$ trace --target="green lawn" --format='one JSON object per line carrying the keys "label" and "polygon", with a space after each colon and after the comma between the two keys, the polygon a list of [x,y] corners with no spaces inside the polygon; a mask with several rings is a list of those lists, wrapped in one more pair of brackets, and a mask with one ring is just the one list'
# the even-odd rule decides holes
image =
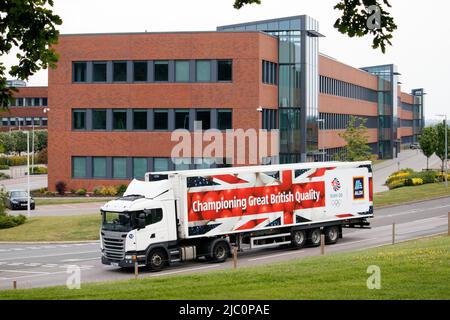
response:
{"label": "green lawn", "polygon": [[50,205],[69,204],[88,203],[92,203],[96,202],[101,203],[105,203],[114,198],[94,198],[96,199],[88,198],[62,198],[46,199],[34,198],[36,205]]}
{"label": "green lawn", "polygon": [[450,196],[450,187],[447,189],[443,183],[436,183],[434,184],[427,184],[419,186],[408,187],[404,187],[380,193],[374,194],[374,206],[377,208],[385,206],[398,204],[402,204],[415,201],[426,200],[443,196]]}
{"label": "green lawn", "polygon": [[[0,291],[0,299],[221,299],[225,300],[234,299],[377,299],[450,299],[450,274],[449,270],[450,252],[450,237],[436,237],[368,250],[363,252],[332,254],[255,267],[190,275],[152,278],[100,283],[82,284],[81,290],[70,290],[63,286],[37,289]],[[369,290],[366,285],[368,277],[367,268],[373,264],[381,268],[381,290]],[[134,277],[130,272],[130,278]]]}
{"label": "green lawn", "polygon": [[25,224],[12,228],[0,230],[0,241],[67,241],[90,240],[99,239],[99,231],[101,219],[100,214],[93,215],[66,216],[54,217],[31,217]]}

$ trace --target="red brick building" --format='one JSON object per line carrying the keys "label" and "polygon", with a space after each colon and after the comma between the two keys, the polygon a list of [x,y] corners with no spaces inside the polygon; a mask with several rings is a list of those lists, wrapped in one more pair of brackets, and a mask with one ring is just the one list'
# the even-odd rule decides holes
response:
{"label": "red brick building", "polygon": [[127,184],[133,177],[142,178],[145,172],[208,167],[207,159],[191,159],[191,164],[175,164],[171,159],[171,151],[177,142],[171,141],[171,132],[176,129],[194,131],[195,121],[201,121],[203,129],[254,129],[279,130],[279,140],[269,142],[279,145],[279,151],[267,154],[266,161],[281,162],[334,160],[335,153],[341,152],[344,144],[337,134],[344,130],[351,114],[366,117],[370,143],[374,153],[385,158],[396,157],[401,145],[415,141],[423,125],[422,89],[409,94],[402,93],[398,85],[398,73],[394,65],[373,67],[362,70],[351,67],[319,53],[317,44],[321,35],[316,21],[306,15],[217,28],[216,32],[62,35],[56,48],[60,55],[57,69],[49,70],[49,189],[54,191],[57,181],[65,181],[70,189],[85,188],[89,190],[102,185]]}

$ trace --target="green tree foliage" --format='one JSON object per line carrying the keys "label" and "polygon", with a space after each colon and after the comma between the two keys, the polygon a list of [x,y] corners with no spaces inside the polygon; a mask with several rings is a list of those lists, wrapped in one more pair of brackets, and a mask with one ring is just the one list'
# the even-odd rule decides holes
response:
{"label": "green tree foliage", "polygon": [[[3,146],[3,152],[0,148],[0,152],[9,153],[17,153],[26,152],[27,148],[27,137],[26,132],[22,131],[14,131],[10,133],[8,132],[0,133],[0,147]],[[47,148],[48,142],[48,130],[36,130],[34,136],[34,146],[35,152],[39,152]],[[30,130],[30,152],[32,147],[32,133]]]}
{"label": "green tree foliage", "polygon": [[[397,28],[393,18],[387,10],[391,6],[388,0],[340,0],[333,8],[343,12],[341,17],[336,20],[334,26],[338,31],[351,37],[362,37],[370,34],[373,38],[372,47],[375,49],[380,48],[384,54],[387,44],[392,45],[391,40],[393,37],[393,33]],[[247,4],[260,4],[261,0],[235,0],[234,8],[238,9]],[[375,6],[379,12],[369,10],[370,6]],[[379,13],[379,21],[374,20],[374,16]]]}
{"label": "green tree foliage", "polygon": [[437,145],[437,132],[435,128],[433,127],[425,127],[422,134],[419,138],[419,141],[420,147],[423,153],[427,158],[427,171],[429,168],[429,158],[435,153]]}
{"label": "green tree foliage", "polygon": [[[11,52],[11,50],[18,49],[17,58],[17,64],[13,65],[9,72],[9,77],[26,80],[32,75],[41,69],[49,67],[55,67],[59,56],[51,46],[57,43],[59,33],[55,26],[63,24],[61,18],[52,12],[53,0],[4,0],[0,2],[0,55],[3,56]],[[8,88],[6,84],[7,79],[5,74],[6,70],[4,64],[0,62],[0,105],[2,109],[7,108],[9,102],[11,101],[14,88]]]}
{"label": "green tree foliage", "polygon": [[345,148],[345,152],[341,156],[341,161],[363,161],[371,159],[371,149],[369,145],[368,147],[367,129],[365,126],[367,119],[361,118],[352,115],[345,131],[339,134],[340,137],[345,140],[346,144]]}
{"label": "green tree foliage", "polygon": [[[444,123],[441,123],[436,126],[436,132],[437,136],[435,154],[441,159],[442,163],[442,171],[444,170],[445,152],[445,127]],[[450,143],[450,129],[448,129],[447,132],[447,142]]]}
{"label": "green tree foliage", "polygon": [[48,131],[46,130],[37,130],[36,132],[35,130],[34,143],[34,148],[36,152],[40,151],[47,148],[48,142]]}

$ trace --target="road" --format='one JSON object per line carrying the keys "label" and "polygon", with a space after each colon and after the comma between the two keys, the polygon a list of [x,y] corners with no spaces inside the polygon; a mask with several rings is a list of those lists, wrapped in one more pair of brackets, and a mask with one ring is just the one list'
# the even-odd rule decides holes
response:
{"label": "road", "polygon": [[[400,153],[398,158],[396,159],[387,160],[373,167],[374,171],[374,192],[376,193],[381,192],[389,190],[384,184],[390,174],[399,170],[399,169],[403,169],[410,168],[416,171],[421,171],[427,167],[427,159],[420,150],[405,150]],[[441,160],[434,154],[429,161],[429,168],[438,169],[441,167]]]}
{"label": "road", "polygon": [[[100,214],[100,208],[109,200],[99,200],[99,202],[78,203],[70,204],[44,205],[36,205],[36,209],[30,212],[31,217],[42,216],[64,216],[79,215]],[[12,215],[17,215],[21,214],[26,215],[28,211],[24,210],[13,210],[15,211],[8,210],[8,213]]]}
{"label": "road", "polygon": [[[27,188],[27,177],[22,177],[18,178],[10,179],[0,181],[0,185],[3,185],[8,191],[13,190],[26,190]],[[30,189],[33,190],[37,190],[43,188],[47,188],[48,183],[48,179],[47,175],[32,175],[34,176],[30,176]]]}
{"label": "road", "polygon": [[[60,285],[65,285],[68,277],[67,268],[71,265],[76,265],[80,267],[82,284],[86,282],[108,281],[112,280],[129,279],[134,277],[132,271],[102,265],[99,260],[99,242],[90,242],[88,243],[56,244],[0,244],[0,289],[11,289],[13,280],[17,281],[18,288],[24,288]],[[326,252],[340,252],[361,250],[391,243],[392,239],[392,223],[396,222],[396,241],[402,241],[447,232],[447,214],[450,210],[450,197],[418,203],[376,210],[376,216],[371,221],[373,229],[365,230],[344,229],[344,237],[335,245],[326,246]],[[238,262],[238,267],[252,266],[312,256],[319,255],[320,248],[305,248],[301,250],[289,250],[277,248],[239,253]],[[140,277],[159,277],[165,275],[172,275],[203,272],[232,268],[232,261],[220,264],[214,264],[200,261],[177,265],[158,273],[140,270]]]}

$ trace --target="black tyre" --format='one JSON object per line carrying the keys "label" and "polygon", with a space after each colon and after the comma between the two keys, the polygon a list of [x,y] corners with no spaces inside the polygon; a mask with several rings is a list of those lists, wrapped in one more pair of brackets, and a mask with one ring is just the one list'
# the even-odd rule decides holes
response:
{"label": "black tyre", "polygon": [[310,231],[308,235],[308,242],[313,246],[318,246],[320,245],[321,237],[321,230],[318,228]]}
{"label": "black tyre", "polygon": [[227,242],[225,241],[218,241],[214,243],[210,256],[208,260],[218,263],[220,262],[224,262],[227,260],[229,253],[229,246]]}
{"label": "black tyre", "polygon": [[303,248],[305,245],[307,240],[307,236],[305,231],[303,230],[296,230],[292,232],[291,240],[292,238],[292,247],[299,249]]}
{"label": "black tyre", "polygon": [[330,226],[332,227],[326,227],[324,231],[326,243],[329,244],[334,244],[338,241],[339,237],[339,227],[335,226]]}
{"label": "black tyre", "polygon": [[154,271],[159,271],[163,270],[167,263],[167,259],[166,255],[164,251],[160,249],[156,249],[151,251],[147,258],[147,266],[149,270]]}

